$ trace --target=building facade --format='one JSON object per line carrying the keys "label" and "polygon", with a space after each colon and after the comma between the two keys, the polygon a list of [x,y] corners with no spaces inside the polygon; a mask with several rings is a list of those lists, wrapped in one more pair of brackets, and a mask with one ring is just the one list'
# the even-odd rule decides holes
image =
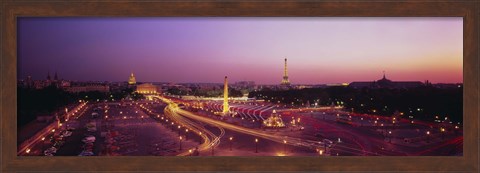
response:
{"label": "building facade", "polygon": [[106,93],[110,91],[110,87],[108,85],[98,84],[86,84],[82,85],[79,85],[67,87],[64,89],[68,92],[74,93],[85,92],[92,92],[94,91]]}
{"label": "building facade", "polygon": [[159,93],[158,87],[152,84],[148,83],[144,83],[144,84],[137,85],[136,90],[137,93],[144,94],[155,94]]}

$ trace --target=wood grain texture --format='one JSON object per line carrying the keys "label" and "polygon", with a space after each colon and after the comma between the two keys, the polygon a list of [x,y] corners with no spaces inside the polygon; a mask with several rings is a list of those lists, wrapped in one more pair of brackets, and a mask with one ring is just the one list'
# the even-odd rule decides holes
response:
{"label": "wood grain texture", "polygon": [[[479,34],[480,6],[478,1],[458,1],[448,0],[439,2],[429,1],[418,1],[384,2],[380,1],[366,2],[321,2],[299,1],[273,2],[251,1],[244,2],[230,1],[226,2],[192,1],[169,2],[143,1],[138,2],[126,1],[2,1],[0,13],[1,21],[0,87],[1,85],[0,114],[1,134],[0,139],[1,155],[0,160],[2,172],[66,172],[129,171],[133,172],[150,171],[306,171],[349,171],[382,172],[392,171],[407,172],[479,172],[479,122],[480,101],[479,96],[479,48]],[[16,77],[17,73],[16,52],[16,17],[35,16],[41,17],[54,16],[94,16],[108,17],[131,16],[240,16],[256,17],[265,16],[289,16],[293,17],[306,16],[359,16],[391,17],[448,16],[463,17],[464,23],[464,156],[459,157],[378,157],[374,156],[366,157],[329,157],[325,158],[309,157],[202,157],[198,158],[188,157],[134,157],[128,156],[110,157],[16,157],[16,102]]]}

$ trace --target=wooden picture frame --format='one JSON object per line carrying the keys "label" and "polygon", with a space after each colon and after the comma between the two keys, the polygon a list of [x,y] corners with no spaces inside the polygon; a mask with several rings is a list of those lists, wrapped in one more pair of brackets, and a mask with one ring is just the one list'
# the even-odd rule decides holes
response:
{"label": "wooden picture frame", "polygon": [[[479,109],[479,68],[479,37],[480,3],[476,1],[462,1],[446,0],[438,2],[432,1],[409,1],[397,2],[381,1],[357,2],[353,1],[339,2],[285,1],[277,2],[255,1],[242,2],[238,1],[217,2],[213,1],[141,1],[137,2],[129,1],[68,1],[2,1],[0,10],[1,20],[1,60],[0,64],[1,78],[1,114],[0,162],[2,172],[72,172],[127,171],[131,172],[152,171],[293,171],[309,171],[386,172],[390,171],[401,172],[479,172],[479,165]],[[16,91],[17,69],[17,41],[16,18],[27,17],[57,17],[61,16],[70,17],[84,16],[113,17],[120,16],[124,17],[147,16],[247,16],[251,17],[268,16],[288,16],[295,17],[304,16],[353,17],[463,17],[464,29],[463,51],[464,99],[464,152],[463,156],[378,157],[374,156],[362,157],[353,156],[345,157],[196,157],[136,157],[132,156],[112,157],[61,157],[25,157],[17,156],[16,147],[17,96]]]}

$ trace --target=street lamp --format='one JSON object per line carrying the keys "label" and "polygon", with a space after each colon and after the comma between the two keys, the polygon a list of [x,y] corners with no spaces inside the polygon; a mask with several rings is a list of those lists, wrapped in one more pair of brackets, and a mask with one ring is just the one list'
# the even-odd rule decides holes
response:
{"label": "street lamp", "polygon": [[427,143],[431,142],[430,141],[430,136],[429,138],[430,132],[431,131],[428,131],[426,132],[427,136]]}
{"label": "street lamp", "polygon": [[442,136],[442,140],[444,140],[445,132],[445,128],[442,127],[440,130],[441,130]]}
{"label": "street lamp", "polygon": [[188,134],[189,130],[187,129],[186,128],[185,133],[186,140],[188,140]]}
{"label": "street lamp", "polygon": [[258,140],[256,137],[255,142],[255,153],[258,153]]}
{"label": "street lamp", "polygon": [[181,126],[179,124],[178,129],[178,134],[180,137],[180,130]]}
{"label": "street lamp", "polygon": [[213,142],[212,145],[212,156],[214,156],[214,147],[215,147]]}
{"label": "street lamp", "polygon": [[230,142],[230,151],[232,151],[232,143],[233,137],[231,137],[229,138]]}
{"label": "street lamp", "polygon": [[42,152],[44,150],[45,146],[45,137],[43,137],[41,138],[42,142]]}
{"label": "street lamp", "polygon": [[392,132],[393,131],[389,131],[388,135],[389,133],[389,138],[388,136],[389,139],[390,144],[391,142],[392,134],[391,136]]}
{"label": "street lamp", "polygon": [[458,133],[459,126],[456,125],[454,128],[455,128],[454,131],[456,136]]}
{"label": "street lamp", "polygon": [[181,135],[179,138],[179,149],[181,152],[182,148],[182,139],[183,139]]}
{"label": "street lamp", "polygon": [[384,129],[384,134],[386,137],[387,133],[387,126],[385,124],[385,127],[383,123],[382,122],[381,127],[385,128]]}
{"label": "street lamp", "polygon": [[284,153],[286,153],[286,147],[287,141],[285,140],[283,140],[284,146]]}

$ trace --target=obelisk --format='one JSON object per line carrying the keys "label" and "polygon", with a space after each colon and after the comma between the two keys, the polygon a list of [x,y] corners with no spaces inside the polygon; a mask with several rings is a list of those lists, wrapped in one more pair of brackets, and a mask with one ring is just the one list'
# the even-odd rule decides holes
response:
{"label": "obelisk", "polygon": [[224,81],[224,96],[223,111],[223,115],[227,115],[229,112],[228,96],[228,83],[227,76],[225,76]]}

